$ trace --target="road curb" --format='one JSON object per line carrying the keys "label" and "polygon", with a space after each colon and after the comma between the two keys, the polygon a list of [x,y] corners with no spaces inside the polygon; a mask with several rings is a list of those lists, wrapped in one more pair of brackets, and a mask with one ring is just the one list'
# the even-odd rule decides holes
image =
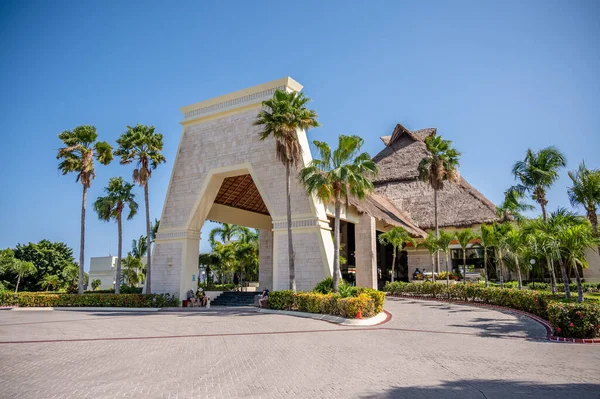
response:
{"label": "road curb", "polygon": [[272,314],[288,315],[290,316],[320,320],[340,325],[349,326],[373,326],[383,324],[391,319],[391,315],[389,312],[383,311],[373,317],[365,319],[350,319],[331,315],[293,311],[277,310],[267,309],[259,309],[259,313]]}
{"label": "road curb", "polygon": [[112,312],[156,312],[162,309],[160,308],[137,308],[115,307],[13,307],[9,309],[12,311],[83,311]]}

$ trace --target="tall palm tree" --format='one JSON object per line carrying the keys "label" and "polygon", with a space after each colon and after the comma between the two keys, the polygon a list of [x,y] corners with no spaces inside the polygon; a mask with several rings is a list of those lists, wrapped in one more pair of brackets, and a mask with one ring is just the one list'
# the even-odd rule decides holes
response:
{"label": "tall palm tree", "polygon": [[530,149],[527,150],[526,155],[523,161],[519,161],[514,164],[512,172],[519,183],[514,189],[522,193],[529,192],[532,199],[540,205],[544,221],[547,221],[547,216],[546,207],[548,203],[546,196],[546,192],[559,177],[559,173],[560,169],[566,166],[566,158],[556,147],[548,147],[535,152]]}
{"label": "tall palm tree", "polygon": [[436,279],[435,275],[437,271],[439,274],[439,270],[436,270],[435,260],[435,256],[439,249],[439,245],[438,240],[435,234],[429,233],[423,243],[419,245],[426,247],[431,257],[432,265],[432,281],[435,283]]}
{"label": "tall palm tree", "polygon": [[406,243],[410,243],[416,247],[416,242],[405,229],[399,226],[396,226],[387,232],[380,234],[378,238],[380,243],[383,245],[392,245],[393,249],[392,274],[391,281],[394,282],[395,272],[396,260],[398,249],[403,247]]}
{"label": "tall palm tree", "polygon": [[559,237],[561,231],[569,227],[578,225],[580,221],[576,214],[564,208],[558,208],[556,211],[552,212],[546,222],[547,224],[546,229],[542,230],[546,232],[549,236],[550,242],[550,247],[554,252],[554,256],[558,261],[561,271],[565,292],[566,298],[570,298],[571,294],[569,285],[570,281],[566,266],[563,260],[563,255],[560,250],[561,245]]}
{"label": "tall palm tree", "polygon": [[587,267],[587,263],[585,255],[585,249],[600,245],[600,240],[595,234],[589,222],[585,221],[576,225],[570,226],[564,226],[559,229],[558,235],[561,251],[570,263],[575,274],[578,291],[578,302],[583,302],[584,298],[580,274],[577,266]]}
{"label": "tall palm tree", "polygon": [[265,140],[270,137],[275,138],[277,158],[284,164],[286,171],[287,225],[288,236],[289,284],[289,288],[295,292],[296,287],[292,233],[291,206],[291,169],[299,166],[302,162],[302,150],[298,138],[297,131],[302,130],[306,131],[311,128],[319,126],[316,111],[307,109],[306,104],[311,100],[302,93],[294,92],[287,92],[283,90],[277,90],[272,98],[262,103],[264,109],[258,113],[254,125],[261,126],[260,139]]}
{"label": "tall palm tree", "polygon": [[524,202],[525,193],[512,187],[504,192],[504,201],[495,209],[498,217],[502,223],[509,222],[513,220],[522,221],[524,218],[522,212],[534,210],[533,206]]}
{"label": "tall palm tree", "polygon": [[[428,155],[419,162],[418,169],[419,177],[421,181],[429,183],[434,192],[434,219],[436,238],[440,237],[438,218],[438,191],[444,189],[444,181],[457,182],[460,178],[458,170],[461,153],[452,147],[452,141],[444,140],[441,136],[431,135],[426,138],[425,142],[428,153]],[[437,267],[439,272],[439,251],[436,259]]]}
{"label": "tall palm tree", "polygon": [[138,125],[134,126],[127,126],[127,131],[121,135],[117,141],[119,148],[114,152],[116,156],[120,156],[120,164],[129,164],[135,161],[135,167],[133,173],[133,181],[144,188],[144,195],[146,214],[147,265],[146,266],[146,293],[152,293],[151,286],[151,245],[152,233],[150,220],[149,197],[149,180],[153,171],[162,163],[167,162],[162,153],[163,145],[163,135],[155,132],[155,126]]}
{"label": "tall palm tree", "polygon": [[550,224],[540,219],[533,220],[524,225],[522,230],[525,236],[524,239],[532,255],[538,259],[546,261],[546,265],[551,274],[551,291],[554,295],[556,292],[556,277],[554,267],[554,259],[556,255],[555,247],[557,242],[550,231]]}
{"label": "tall palm tree", "polygon": [[37,273],[37,270],[33,263],[27,261],[23,261],[12,257],[9,267],[11,271],[17,275],[17,280],[15,289],[15,293],[18,292],[19,285],[22,278],[26,276],[32,275]]}
{"label": "tall palm tree", "polygon": [[[586,211],[588,219],[590,222],[595,236],[598,236],[598,226],[597,209],[600,204],[600,169],[590,170],[586,167],[584,160],[582,161],[577,171],[568,171],[569,176],[572,181],[572,185],[568,189],[568,195],[572,206],[582,205]],[[597,250],[600,256],[600,245]]]}
{"label": "tall palm tree", "polygon": [[488,263],[488,250],[492,248],[493,244],[494,244],[493,235],[494,230],[490,225],[486,224],[481,224],[481,234],[478,236],[479,240],[479,246],[483,247],[484,257],[484,275],[485,287],[488,287],[488,271],[487,267]]}
{"label": "tall palm tree", "polygon": [[61,159],[58,168],[63,175],[73,172],[77,174],[76,181],[81,183],[83,187],[81,214],[80,245],[79,264],[78,293],[83,295],[84,275],[84,262],[85,258],[84,254],[85,244],[85,217],[86,209],[87,191],[91,185],[92,181],[96,176],[94,164],[94,159],[104,165],[109,164],[113,159],[112,148],[107,142],[97,141],[98,135],[94,126],[86,125],[82,125],[70,130],[64,131],[58,135],[64,146],[58,150],[57,159]]}
{"label": "tall palm tree", "polygon": [[463,255],[463,281],[466,285],[466,250],[471,241],[479,237],[470,229],[468,228],[463,230],[456,232],[456,237],[462,249]]}
{"label": "tall palm tree", "polygon": [[313,142],[319,153],[320,159],[315,159],[306,167],[301,170],[300,178],[309,195],[315,194],[323,203],[333,203],[335,208],[334,233],[334,250],[333,285],[334,292],[338,291],[340,280],[340,223],[342,202],[347,203],[350,196],[361,200],[374,189],[371,179],[377,174],[378,170],[368,153],[360,151],[364,141],[358,136],[350,136],[340,135],[338,141],[338,147],[333,152],[327,143],[318,141]]}
{"label": "tall palm tree", "polygon": [[511,253],[515,264],[515,268],[517,273],[518,285],[518,289],[521,290],[522,288],[522,282],[521,267],[519,263],[519,259],[523,254],[526,248],[526,242],[524,241],[525,235],[521,231],[514,229],[510,229],[503,238],[504,247],[507,252]]}
{"label": "tall palm tree", "polygon": [[449,266],[449,258],[450,246],[451,242],[455,239],[455,234],[441,230],[439,233],[439,238],[437,239],[439,248],[440,252],[441,251],[445,254],[446,262],[445,266],[446,270],[446,275],[447,285],[449,288],[449,273],[450,275]]}
{"label": "tall palm tree", "polygon": [[500,283],[501,288],[504,288],[504,267],[505,269],[503,253],[505,249],[506,234],[512,230],[512,226],[507,223],[500,224],[495,221],[491,224],[492,233],[490,237],[491,244],[495,249],[495,256],[498,262],[498,275]]}
{"label": "tall palm tree", "polygon": [[116,295],[120,293],[121,277],[122,243],[122,213],[126,206],[130,209],[126,220],[131,220],[136,214],[138,209],[138,205],[135,201],[135,195],[132,191],[134,186],[132,183],[125,182],[121,177],[110,178],[108,185],[104,190],[107,195],[97,198],[94,204],[94,210],[97,212],[99,219],[107,222],[113,219],[117,222],[118,232],[118,251],[115,290]]}
{"label": "tall palm tree", "polygon": [[211,245],[216,241],[216,237],[219,237],[224,244],[229,243],[233,238],[238,237],[245,233],[245,228],[241,226],[233,224],[226,223],[222,223],[221,226],[212,229],[209,234],[209,241]]}

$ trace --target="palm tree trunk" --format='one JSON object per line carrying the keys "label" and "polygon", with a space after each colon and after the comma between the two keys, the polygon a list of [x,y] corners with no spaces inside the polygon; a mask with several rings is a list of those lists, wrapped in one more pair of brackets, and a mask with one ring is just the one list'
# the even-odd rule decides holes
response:
{"label": "palm tree trunk", "polygon": [[553,261],[551,257],[549,256],[546,257],[548,266],[550,268],[551,274],[551,290],[552,294],[556,294],[556,279]]}
{"label": "palm tree trunk", "polygon": [[85,216],[86,210],[87,188],[85,184],[83,186],[82,204],[81,211],[81,219],[80,242],[79,267],[78,290],[78,294],[83,294],[84,272],[84,263],[85,233]]}
{"label": "palm tree trunk", "polygon": [[446,276],[448,292],[448,296],[450,299],[449,281],[449,276],[448,259],[448,252],[445,252],[446,256],[446,263],[445,267],[446,271]]}
{"label": "palm tree trunk", "polygon": [[115,285],[115,294],[120,294],[121,276],[121,270],[122,248],[122,222],[121,213],[117,214],[118,234],[118,254],[117,265]]}
{"label": "palm tree trunk", "polygon": [[151,228],[149,211],[149,197],[148,193],[149,189],[148,186],[149,182],[147,180],[144,186],[144,197],[145,203],[146,213],[147,249],[147,256],[146,279],[146,294],[152,294],[151,283],[151,241]]}
{"label": "palm tree trunk", "polygon": [[334,254],[333,277],[333,288],[334,292],[338,292],[340,281],[340,261],[339,257],[340,249],[340,228],[341,206],[340,193],[338,189],[336,189],[335,198],[335,208],[334,231]]}
{"label": "palm tree trunk", "polygon": [[[588,218],[592,226],[593,231],[594,233],[594,237],[598,237],[598,220],[595,207],[587,210]],[[598,254],[600,257],[600,244],[598,247]]]}
{"label": "palm tree trunk", "polygon": [[18,291],[19,283],[20,283],[21,275],[18,275],[18,279],[16,284],[15,293],[19,292]]}
{"label": "palm tree trunk", "polygon": [[499,269],[499,273],[500,287],[503,288],[504,288],[503,274],[503,263],[501,251],[500,249],[497,250],[497,254]]}
{"label": "palm tree trunk", "polygon": [[294,263],[294,256],[292,234],[291,200],[291,166],[289,160],[286,164],[286,183],[287,205],[287,213],[288,247],[289,271],[289,289],[296,292],[295,268]]}
{"label": "palm tree trunk", "polygon": [[463,283],[466,284],[466,248],[463,248]]}
{"label": "palm tree trunk", "polygon": [[571,296],[569,284],[569,279],[567,273],[560,251],[557,250],[559,264],[561,269],[561,272],[565,289],[565,294],[566,298],[570,298]]}
{"label": "palm tree trunk", "polygon": [[540,202],[541,209],[542,211],[543,221],[546,222],[547,220],[547,215],[546,208],[543,202]]}
{"label": "palm tree trunk", "polygon": [[[437,189],[434,189],[434,219],[436,234],[436,239],[439,239],[438,212],[438,196]],[[435,282],[435,274],[437,269],[437,273],[439,273],[440,269],[440,260],[439,251],[437,251],[436,254],[436,261],[435,268],[436,270],[433,270],[432,275],[432,281]]]}
{"label": "palm tree trunk", "polygon": [[572,265],[575,272],[576,281],[577,285],[578,293],[578,302],[580,303],[584,301],[584,297],[581,280],[577,265],[574,257],[572,257]]}
{"label": "palm tree trunk", "polygon": [[518,281],[518,289],[521,290],[522,288],[522,280],[520,268],[518,259],[516,253],[515,256],[515,262],[517,271]]}
{"label": "palm tree trunk", "polygon": [[488,285],[488,281],[487,266],[487,248],[484,247],[484,276],[485,286],[487,289]]}
{"label": "palm tree trunk", "polygon": [[395,273],[396,257],[397,249],[394,245],[393,252],[392,271],[391,282],[394,282],[395,278]]}

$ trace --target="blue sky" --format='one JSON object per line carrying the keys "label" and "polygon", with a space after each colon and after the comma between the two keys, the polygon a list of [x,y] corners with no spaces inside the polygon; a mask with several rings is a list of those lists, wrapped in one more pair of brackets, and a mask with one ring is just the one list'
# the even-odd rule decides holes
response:
{"label": "blue sky", "polygon": [[[59,132],[83,124],[95,124],[102,139],[113,143],[129,123],[153,124],[165,137],[165,152],[168,162],[154,172],[150,186],[151,218],[159,218],[181,130],[179,107],[288,75],[303,84],[323,126],[310,132],[308,137],[334,143],[338,134],[358,134],[365,138],[365,148],[373,156],[383,147],[378,137],[389,134],[398,121],[410,129],[435,127],[462,152],[461,171],[468,181],[494,202],[502,201],[502,192],[514,182],[509,169],[528,149],[556,145],[567,155],[571,170],[584,158],[590,167],[600,167],[600,79],[600,2],[591,1],[531,1],[325,2],[191,2],[117,1],[95,2],[1,1],[0,8],[0,132],[2,143],[0,161],[0,248],[45,238],[67,242],[78,254],[81,189],[74,176],[59,175],[55,158]],[[116,253],[116,224],[100,222],[88,205],[86,256],[86,270],[90,257]],[[99,168],[89,194],[89,204],[96,198],[112,175],[131,179],[131,168],[115,164]],[[549,194],[550,208],[569,206],[566,194],[568,179],[565,170]],[[132,239],[145,232],[142,214],[124,226],[124,248],[128,251]]]}

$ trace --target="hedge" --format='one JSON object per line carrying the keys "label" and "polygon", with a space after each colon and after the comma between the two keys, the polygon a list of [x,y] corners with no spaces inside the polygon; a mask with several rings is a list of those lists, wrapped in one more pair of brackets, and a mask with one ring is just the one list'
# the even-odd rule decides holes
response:
{"label": "hedge", "polygon": [[26,292],[16,293],[9,291],[0,291],[0,306],[37,307],[160,307],[173,307],[179,305],[179,299],[175,296],[167,294],[150,294],[146,295],[140,294],[97,294],[89,295],[67,294],[51,294],[39,292]]}
{"label": "hedge", "polygon": [[428,282],[420,284],[396,282],[386,284],[385,291],[391,294],[408,294],[416,296],[446,298],[478,302],[516,309],[536,315],[547,320],[552,324],[555,335],[563,337],[578,338],[593,338],[600,335],[600,304],[596,302],[585,302],[580,304],[568,301],[545,291],[506,289],[491,287],[486,288],[476,284],[455,284],[448,287],[442,283],[432,283]]}
{"label": "hedge", "polygon": [[274,291],[269,294],[269,308],[280,310],[294,310],[303,312],[327,314],[349,318],[356,318],[359,309],[363,317],[370,317],[375,315],[382,311],[385,298],[385,293],[373,289],[359,288],[357,291],[357,296],[343,298],[339,295],[333,293],[325,294],[313,292],[301,292],[295,293],[289,290],[285,291]]}

